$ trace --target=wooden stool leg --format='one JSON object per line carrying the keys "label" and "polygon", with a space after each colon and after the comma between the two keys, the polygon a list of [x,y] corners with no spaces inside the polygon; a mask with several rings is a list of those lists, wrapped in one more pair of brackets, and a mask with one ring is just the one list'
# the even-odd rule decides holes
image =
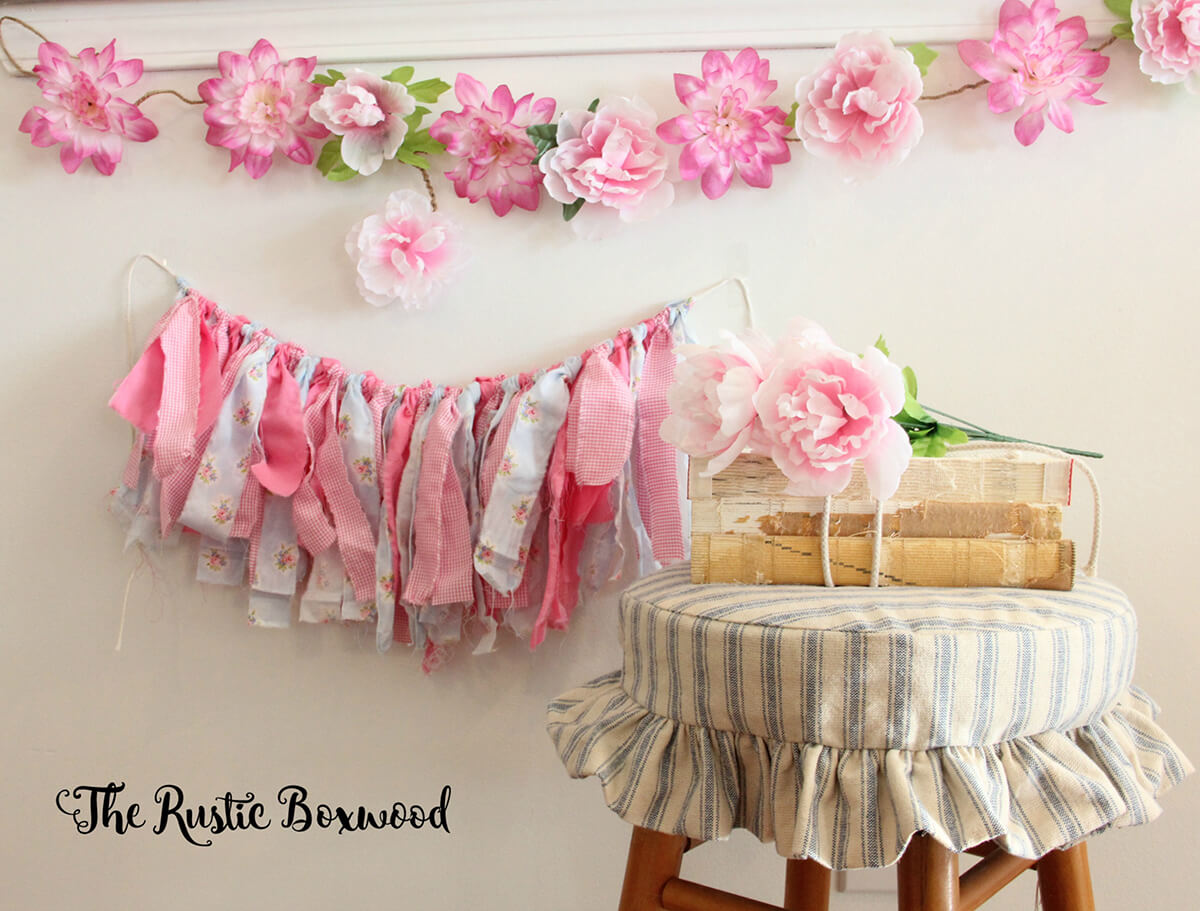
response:
{"label": "wooden stool leg", "polygon": [[661,907],[660,898],[664,884],[680,874],[683,854],[688,844],[687,836],[665,834],[635,826],[632,835],[619,907],[619,911],[658,911]]}
{"label": "wooden stool leg", "polygon": [[1069,849],[1052,851],[1037,862],[1037,872],[1043,908],[1047,911],[1094,911],[1095,907],[1088,862],[1086,844],[1082,843]]}
{"label": "wooden stool leg", "polygon": [[830,871],[815,860],[790,858],[787,862],[783,911],[828,911],[830,891]]}
{"label": "wooden stool leg", "polygon": [[899,862],[898,874],[899,911],[956,911],[959,901],[958,859],[956,854],[927,835],[919,833],[914,835]]}

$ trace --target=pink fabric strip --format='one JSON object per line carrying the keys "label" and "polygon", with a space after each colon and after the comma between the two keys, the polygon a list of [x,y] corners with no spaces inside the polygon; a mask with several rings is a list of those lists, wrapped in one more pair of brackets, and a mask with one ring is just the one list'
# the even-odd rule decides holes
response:
{"label": "pink fabric strip", "polygon": [[675,363],[669,313],[664,312],[655,318],[647,338],[645,360],[636,404],[637,420],[635,435],[637,454],[635,465],[635,480],[639,509],[652,544],[655,558],[664,565],[684,558],[676,450],[660,437],[660,425],[669,413],[666,395],[673,378]]}
{"label": "pink fabric strip", "polygon": [[[418,480],[417,507],[414,513],[414,547],[412,568],[404,586],[403,600],[414,605],[467,602],[474,600],[470,574],[471,560],[471,543],[462,490],[452,466],[451,447],[453,439],[462,422],[456,401],[461,389],[447,389],[429,424],[422,449],[421,473]],[[448,600],[434,601],[435,590]],[[461,556],[465,550],[465,565]]]}
{"label": "pink fabric strip", "polygon": [[252,467],[253,476],[268,490],[282,496],[290,496],[295,492],[305,474],[308,460],[308,449],[298,383],[292,373],[285,351],[278,351],[269,363],[267,377],[267,391],[259,426],[259,434],[263,449],[263,460]]}
{"label": "pink fabric strip", "polygon": [[601,345],[589,351],[572,393],[567,419],[573,430],[567,437],[567,465],[580,485],[606,485],[619,475],[630,455],[634,425],[634,405],[627,379],[622,378],[619,368],[611,361],[609,346]]}
{"label": "pink fabric strip", "polygon": [[367,603],[374,600],[376,587],[375,562],[377,543],[371,529],[369,521],[348,474],[337,427],[340,396],[344,374],[339,369],[331,374],[331,384],[326,411],[325,436],[317,455],[316,473],[324,500],[331,515],[337,543],[345,570],[352,583],[356,600]]}
{"label": "pink fabric strip", "polygon": [[293,517],[299,544],[313,556],[321,553],[336,542],[336,533],[333,525],[326,514],[317,490],[320,480],[316,475],[317,454],[324,441],[326,430],[325,410],[337,384],[330,374],[330,364],[323,359],[314,372],[303,414],[303,422],[307,444],[307,472],[298,485],[292,497]]}
{"label": "pink fabric strip", "polygon": [[[214,418],[199,434],[195,442],[195,452],[176,472],[162,482],[160,502],[160,522],[161,532],[164,536],[170,532],[181,515],[213,428]],[[262,336],[256,336],[235,350],[227,360],[218,384],[217,397],[218,404],[230,395],[243,362],[251,352],[257,350],[262,342]]]}

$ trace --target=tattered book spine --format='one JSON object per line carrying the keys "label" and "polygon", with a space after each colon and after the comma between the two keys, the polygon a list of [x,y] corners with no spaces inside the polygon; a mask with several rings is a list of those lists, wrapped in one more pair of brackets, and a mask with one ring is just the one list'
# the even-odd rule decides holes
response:
{"label": "tattered book spine", "polygon": [[[1073,584],[1074,545],[1062,537],[1063,505],[1070,502],[1072,462],[1069,458],[999,458],[963,452],[955,457],[913,459],[894,498],[885,503],[881,517],[879,584],[966,587],[993,586],[1069,590]],[[821,544],[824,500],[787,496],[787,480],[769,458],[744,454],[714,477],[703,477],[703,462],[693,461],[688,478],[692,512],[692,581],[698,583],[778,584],[824,584]],[[832,500],[829,525],[829,561],[834,585],[869,585],[872,577],[876,504],[870,499],[862,469],[857,466],[850,485]]]}
{"label": "tattered book spine", "polygon": [[[1070,590],[1074,571],[1074,544],[1068,540],[933,538],[885,537],[881,543],[879,584],[948,587],[1002,587]],[[692,581],[696,583],[785,584],[823,584],[820,537],[812,536],[727,534],[693,536]],[[836,586],[866,586],[871,578],[873,537],[830,537],[829,556],[833,581]]]}

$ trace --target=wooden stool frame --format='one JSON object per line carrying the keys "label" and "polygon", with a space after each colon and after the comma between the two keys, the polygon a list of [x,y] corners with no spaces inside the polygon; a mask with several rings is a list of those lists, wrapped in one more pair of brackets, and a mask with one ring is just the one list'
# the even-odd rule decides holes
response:
{"label": "wooden stool frame", "polygon": [[[1052,852],[1035,861],[1016,857],[988,842],[967,850],[984,858],[960,877],[958,873],[958,855],[924,834],[915,835],[897,865],[898,911],[974,911],[1024,871],[1036,868],[1044,911],[1095,911],[1085,843]],[[683,837],[634,827],[618,911],[829,911],[830,871],[812,859],[787,859],[784,906],[764,903],[680,878],[684,853],[702,842]]]}

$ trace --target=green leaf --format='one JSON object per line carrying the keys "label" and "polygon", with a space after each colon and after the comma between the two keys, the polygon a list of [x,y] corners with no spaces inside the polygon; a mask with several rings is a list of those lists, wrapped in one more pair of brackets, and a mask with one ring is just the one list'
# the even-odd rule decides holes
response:
{"label": "green leaf", "polygon": [[437,101],[440,95],[449,90],[451,86],[439,78],[432,78],[408,84],[408,92],[417,102],[433,103]]}
{"label": "green leaf", "polygon": [[575,217],[575,216],[582,207],[584,203],[584,199],[580,198],[569,204],[563,204],[562,208],[563,212],[563,219],[568,222]]}
{"label": "green leaf", "polygon": [[796,114],[799,106],[799,102],[793,102],[789,111],[783,123],[788,127],[789,131],[795,127]]}
{"label": "green leaf", "polygon": [[1112,34],[1119,39],[1133,39],[1132,23],[1122,22],[1113,26],[1112,30]]}
{"label": "green leaf", "polygon": [[938,423],[935,435],[949,445],[954,445],[968,442],[969,438],[965,432],[960,428],[945,424]]}
{"label": "green leaf", "polygon": [[557,129],[557,124],[549,123],[544,124],[535,124],[527,127],[526,131],[530,138],[536,141],[548,141],[556,145]]}
{"label": "green leaf", "polygon": [[430,109],[423,106],[418,105],[411,114],[403,118],[403,120],[410,131],[414,131],[418,129],[421,121],[425,115],[430,113]]}
{"label": "green leaf", "polygon": [[402,146],[397,152],[396,156],[396,160],[425,170],[429,170],[430,164],[427,158],[423,155],[419,155]]}
{"label": "green leaf", "polygon": [[337,81],[330,76],[325,74],[318,74],[313,77],[313,83],[324,86],[332,86]]}
{"label": "green leaf", "polygon": [[899,414],[916,423],[927,424],[936,424],[932,417],[927,413],[917,400],[910,395],[906,395],[906,398],[904,406]]}
{"label": "green leaf", "polygon": [[415,71],[412,66],[402,66],[395,69],[388,74],[382,77],[384,80],[403,84],[407,84],[412,77]]}
{"label": "green leaf", "polygon": [[917,43],[906,48],[912,55],[915,63],[923,77],[927,75],[929,67],[937,58],[940,55],[923,43]]}
{"label": "green leaf", "polygon": [[902,371],[906,391],[909,397],[916,399],[918,393],[917,380],[914,372],[911,367],[905,367]]}
{"label": "green leaf", "polygon": [[325,177],[332,181],[342,181],[347,180],[357,175],[357,171],[349,167],[342,159],[340,150],[343,137],[335,137],[324,144],[316,162],[316,166]]}
{"label": "green leaf", "polygon": [[886,357],[890,357],[890,352],[883,335],[881,333],[875,342],[873,347],[881,351]]}
{"label": "green leaf", "polygon": [[599,102],[599,98],[595,98],[589,105],[587,109],[590,112],[595,113],[598,107]]}
{"label": "green leaf", "polygon": [[537,151],[534,160],[534,164],[538,164],[546,152],[555,147],[556,147],[556,143],[544,140],[540,140],[535,144]]}
{"label": "green leaf", "polygon": [[1132,18],[1131,13],[1131,8],[1132,0],[1105,0],[1105,5],[1112,13],[1125,22],[1131,22]]}
{"label": "green leaf", "polygon": [[401,147],[414,153],[425,154],[438,154],[445,151],[445,145],[432,137],[428,129],[411,131],[407,134]]}

